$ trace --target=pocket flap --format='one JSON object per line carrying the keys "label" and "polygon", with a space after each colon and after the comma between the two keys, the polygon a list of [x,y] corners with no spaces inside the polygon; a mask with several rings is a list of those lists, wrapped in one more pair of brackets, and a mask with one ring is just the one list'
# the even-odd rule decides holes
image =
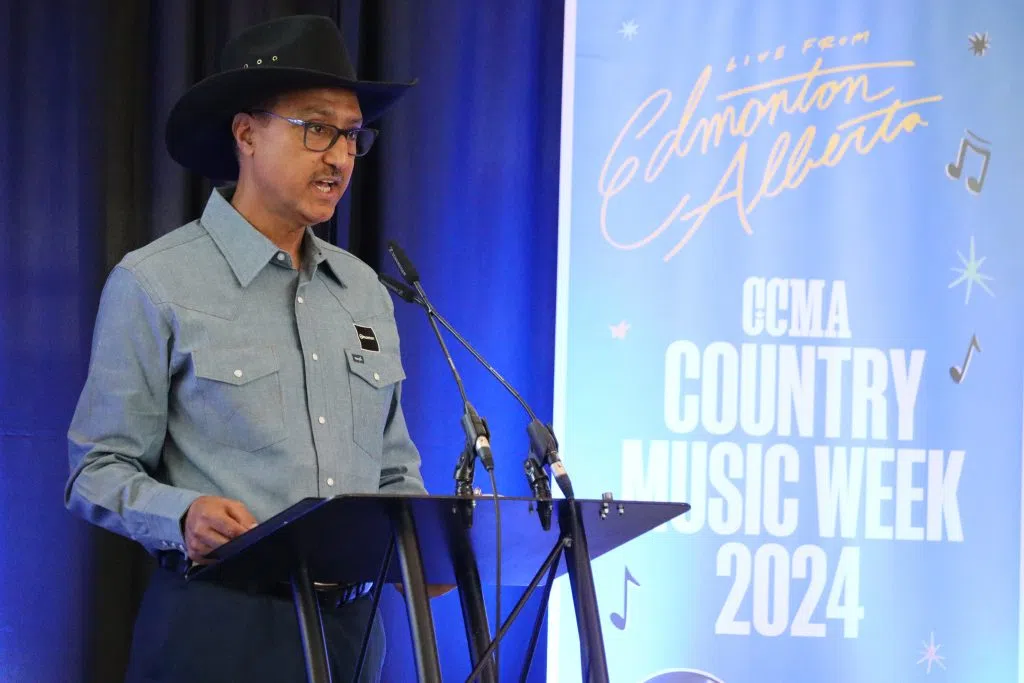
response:
{"label": "pocket flap", "polygon": [[386,352],[372,352],[360,350],[345,349],[350,371],[371,385],[377,388],[382,388],[405,379],[405,375],[398,354]]}
{"label": "pocket flap", "polygon": [[194,350],[192,355],[197,377],[214,380],[239,386],[279,371],[279,362],[272,346],[254,347],[224,348],[207,347]]}

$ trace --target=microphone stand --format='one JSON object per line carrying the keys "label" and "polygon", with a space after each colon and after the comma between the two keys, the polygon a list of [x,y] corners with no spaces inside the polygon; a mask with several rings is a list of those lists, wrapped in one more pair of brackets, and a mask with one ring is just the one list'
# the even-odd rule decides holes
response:
{"label": "microphone stand", "polygon": [[[606,655],[586,534],[570,479],[558,452],[558,445],[552,430],[543,424],[521,396],[475,349],[461,334],[426,301],[420,287],[414,291],[384,274],[379,279],[389,289],[408,302],[418,304],[427,309],[428,316],[440,322],[515,398],[531,418],[527,430],[530,442],[530,453],[524,464],[524,471],[538,505],[542,526],[546,530],[550,527],[551,493],[543,473],[543,466],[548,466],[565,500],[559,507],[560,547],[565,556],[574,602],[581,647],[580,653],[584,680],[588,683],[607,683],[609,679]],[[542,621],[538,617],[530,643],[535,644]],[[493,649],[508,626],[507,622],[488,649]],[[526,660],[527,668],[533,655],[531,646]],[[554,564],[547,582],[554,580]],[[547,594],[541,609],[546,609]],[[545,506],[548,516],[545,522]]]}
{"label": "microphone stand", "polygon": [[[524,461],[524,472],[532,494],[538,501],[538,509],[542,528],[546,531],[550,529],[552,508],[550,487],[543,470],[544,465],[560,462],[557,457],[557,444],[549,428],[545,427],[529,405],[518,392],[433,306],[428,304],[416,290],[382,273],[378,278],[384,286],[407,302],[416,304],[425,308],[429,317],[442,325],[515,398],[531,419],[528,429],[531,444],[530,453]],[[571,497],[571,484],[562,466],[559,484],[564,496]],[[461,458],[456,473],[462,464]]]}
{"label": "microphone stand", "polygon": [[391,242],[389,249],[399,269],[415,289],[415,293],[425,309],[432,328],[447,361],[461,396],[464,410],[461,422],[466,439],[466,443],[457,461],[454,474],[456,496],[466,499],[455,507],[461,524],[449,531],[453,551],[454,569],[471,661],[479,671],[479,683],[495,683],[497,679],[497,657],[491,659],[489,647],[492,641],[476,556],[469,538],[476,498],[473,487],[476,461],[478,457],[488,472],[493,472],[494,465],[490,444],[490,434],[485,421],[478,413],[467,397],[464,384],[436,321],[437,315],[419,281],[418,273],[398,245]]}

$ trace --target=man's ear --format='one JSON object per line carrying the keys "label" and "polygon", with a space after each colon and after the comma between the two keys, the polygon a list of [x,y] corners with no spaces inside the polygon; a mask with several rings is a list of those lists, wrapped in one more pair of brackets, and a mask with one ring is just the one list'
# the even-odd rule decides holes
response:
{"label": "man's ear", "polygon": [[251,156],[253,152],[253,145],[254,119],[250,114],[242,113],[236,113],[232,120],[231,129],[235,144],[236,149],[239,155]]}

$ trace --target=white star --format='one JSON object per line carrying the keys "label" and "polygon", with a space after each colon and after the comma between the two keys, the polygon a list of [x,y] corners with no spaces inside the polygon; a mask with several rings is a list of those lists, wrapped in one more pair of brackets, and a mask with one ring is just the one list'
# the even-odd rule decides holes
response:
{"label": "white star", "polygon": [[630,328],[630,324],[622,320],[619,324],[610,327],[611,332],[613,339],[625,339],[627,333]]}
{"label": "white star", "polygon": [[922,641],[922,646],[925,648],[921,659],[917,663],[919,664],[927,662],[927,673],[930,674],[931,668],[933,663],[937,664],[944,669],[947,669],[943,663],[945,657],[937,654],[941,646],[934,643],[934,633],[932,632],[928,643]]}
{"label": "white star", "polygon": [[963,255],[957,250],[957,254],[964,268],[950,268],[955,272],[961,275],[947,286],[951,288],[966,281],[966,285],[965,306],[969,303],[971,292],[972,284],[977,284],[991,296],[995,296],[985,283],[985,280],[994,280],[991,276],[985,275],[980,272],[980,268],[987,257],[982,257],[976,260],[975,253],[974,238],[972,235],[970,243],[970,259],[965,259]]}
{"label": "white star", "polygon": [[627,22],[623,22],[621,27],[618,33],[622,35],[625,38],[632,40],[637,35],[639,27],[636,21],[631,19]]}
{"label": "white star", "polygon": [[984,56],[991,44],[987,32],[983,33],[974,33],[969,36],[969,50],[976,56]]}

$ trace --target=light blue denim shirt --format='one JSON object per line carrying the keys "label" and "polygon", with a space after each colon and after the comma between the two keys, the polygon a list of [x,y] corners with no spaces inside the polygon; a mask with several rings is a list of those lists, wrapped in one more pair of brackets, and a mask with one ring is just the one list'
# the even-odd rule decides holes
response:
{"label": "light blue denim shirt", "polygon": [[149,551],[184,550],[180,519],[193,500],[203,493],[241,500],[260,522],[303,498],[362,492],[424,493],[419,455],[408,433],[400,402],[403,373],[392,301],[371,268],[350,254],[319,239],[308,229],[304,239],[302,271],[294,270],[290,256],[256,230],[215,189],[201,218],[127,255],[111,273],[104,288],[97,317],[88,376],[69,430],[70,475],[65,492],[65,506],[84,519],[142,543]]}

